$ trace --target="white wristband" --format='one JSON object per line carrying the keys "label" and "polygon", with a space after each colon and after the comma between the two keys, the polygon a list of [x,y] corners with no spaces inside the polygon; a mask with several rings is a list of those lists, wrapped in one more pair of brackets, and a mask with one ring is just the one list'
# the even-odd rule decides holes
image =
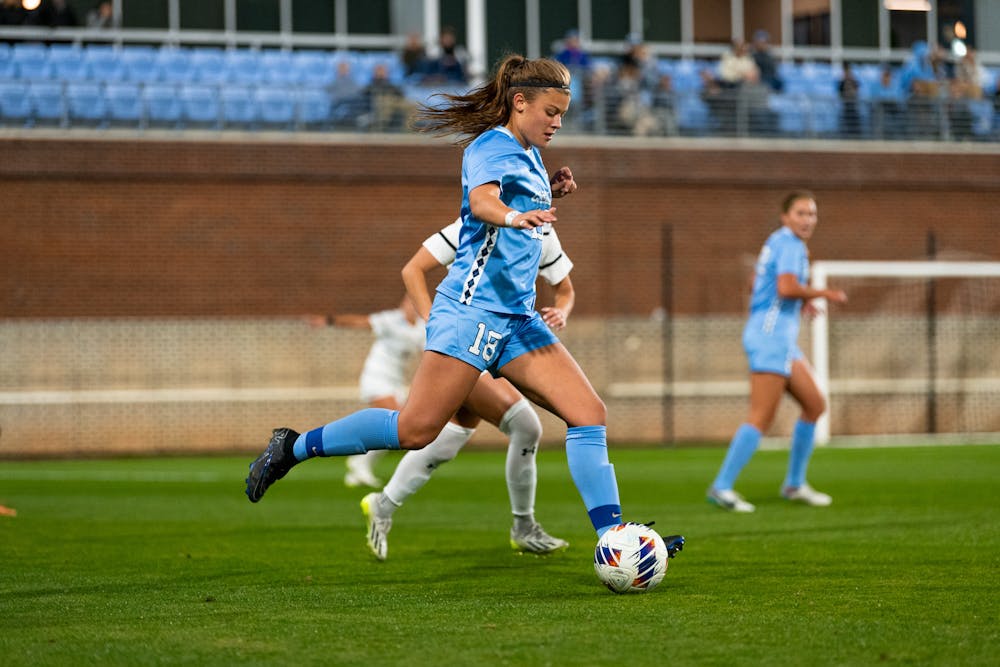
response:
{"label": "white wristband", "polygon": [[521,215],[521,212],[516,210],[510,210],[506,215],[504,219],[504,226],[509,227],[513,227],[514,220],[517,216]]}

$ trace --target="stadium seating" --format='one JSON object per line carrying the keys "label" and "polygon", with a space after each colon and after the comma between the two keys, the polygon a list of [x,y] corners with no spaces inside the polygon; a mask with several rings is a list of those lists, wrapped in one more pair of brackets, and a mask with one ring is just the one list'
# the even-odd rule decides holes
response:
{"label": "stadium seating", "polygon": [[293,129],[296,118],[296,105],[292,90],[265,86],[257,89],[255,95],[259,116],[259,120],[262,125],[276,128]]}
{"label": "stadium seating", "polygon": [[102,84],[91,82],[78,81],[65,84],[65,89],[68,117],[71,124],[78,124],[82,122],[95,125],[103,125],[107,116],[107,105]]}
{"label": "stadium seating", "polygon": [[145,108],[140,87],[138,84],[126,82],[112,82],[105,85],[105,93],[108,118],[111,123],[138,126],[145,120]]}
{"label": "stadium seating", "polygon": [[49,125],[65,125],[67,115],[67,106],[62,84],[49,81],[32,81],[29,86],[29,96],[31,103],[33,119],[38,123]]}
{"label": "stadium seating", "polygon": [[221,88],[219,96],[220,102],[221,120],[224,126],[250,129],[255,125],[259,118],[257,103],[251,89],[244,87],[230,87]]}
{"label": "stadium seating", "polygon": [[142,96],[147,122],[150,126],[157,126],[174,127],[178,126],[182,118],[182,109],[176,85],[151,83],[146,85],[142,89]]}
{"label": "stadium seating", "polygon": [[196,84],[189,84],[180,86],[181,118],[185,126],[213,128],[218,127],[221,111],[218,91],[215,87]]}
{"label": "stadium seating", "polygon": [[24,125],[30,122],[32,118],[32,106],[27,83],[20,81],[0,81],[0,117],[5,125]]}

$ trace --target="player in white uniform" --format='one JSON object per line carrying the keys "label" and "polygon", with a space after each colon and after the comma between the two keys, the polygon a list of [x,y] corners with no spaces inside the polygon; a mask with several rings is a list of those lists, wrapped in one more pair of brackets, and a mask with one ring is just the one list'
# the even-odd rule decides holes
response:
{"label": "player in white uniform", "polygon": [[[463,406],[432,443],[421,449],[407,451],[383,492],[368,494],[361,503],[367,522],[367,543],[373,554],[382,561],[387,557],[387,537],[395,510],[427,483],[435,469],[454,458],[471,437],[481,419],[490,422],[510,437],[506,463],[506,476],[513,517],[510,539],[513,549],[534,553],[547,553],[568,547],[567,541],[548,535],[534,517],[534,503],[537,484],[536,454],[542,431],[538,416],[523,395],[507,381],[484,372]],[[403,278],[410,296],[422,317],[431,311],[431,297],[426,278],[427,273],[442,266],[449,267],[456,258],[462,221],[458,220],[427,239],[403,269]],[[573,265],[562,249],[555,231],[548,229],[543,240],[539,272],[546,282],[555,288],[554,306],[541,308],[542,318],[554,331],[563,328],[574,304],[575,294],[569,275]]]}
{"label": "player in white uniform", "polygon": [[[335,314],[307,316],[307,321],[313,327],[330,326],[372,330],[375,340],[365,360],[360,378],[360,399],[370,407],[399,410],[405,400],[408,382],[407,369],[423,350],[425,342],[425,321],[417,313],[409,297],[403,297],[398,308],[369,314]],[[383,482],[374,474],[374,465],[385,452],[381,450],[346,457],[345,484],[350,487],[365,486],[380,488]]]}

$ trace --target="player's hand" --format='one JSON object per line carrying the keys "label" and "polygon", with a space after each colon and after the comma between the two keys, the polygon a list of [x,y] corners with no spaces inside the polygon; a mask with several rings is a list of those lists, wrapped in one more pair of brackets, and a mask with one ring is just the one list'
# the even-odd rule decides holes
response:
{"label": "player's hand", "polygon": [[845,292],[841,290],[831,289],[826,290],[824,295],[827,300],[834,303],[842,304],[847,302],[847,296]]}
{"label": "player's hand", "polygon": [[525,212],[515,217],[511,223],[511,227],[519,229],[530,229],[555,222],[557,219],[555,215],[556,207],[546,209],[538,209]]}
{"label": "player's hand", "polygon": [[553,197],[558,198],[571,194],[578,189],[578,185],[574,179],[570,169],[564,166],[555,172],[550,179],[550,183]]}
{"label": "player's hand", "polygon": [[562,329],[566,326],[567,319],[565,313],[562,309],[555,307],[542,307],[540,310],[543,321],[554,331],[558,331]]}
{"label": "player's hand", "polygon": [[823,315],[825,311],[813,301],[805,301],[802,308],[802,313],[808,320],[812,320]]}

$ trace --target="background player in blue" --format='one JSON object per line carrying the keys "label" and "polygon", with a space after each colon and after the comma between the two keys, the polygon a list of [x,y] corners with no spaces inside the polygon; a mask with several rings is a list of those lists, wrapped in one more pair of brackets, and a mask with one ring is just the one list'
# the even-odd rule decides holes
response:
{"label": "background player in blue", "polygon": [[[469,394],[484,369],[506,378],[534,402],[562,418],[567,424],[566,452],[571,475],[581,495],[594,528],[599,535],[623,521],[614,467],[609,463],[606,440],[606,407],[576,362],[534,310],[535,286],[544,228],[557,220],[551,200],[572,194],[578,187],[568,166],[548,176],[538,150],[549,146],[570,104],[570,74],[558,61],[509,55],[500,62],[492,79],[464,95],[444,95],[444,105],[420,109],[425,131],[459,136],[458,144],[463,145],[461,231],[456,261],[439,287],[427,326],[427,346],[411,385],[410,398],[399,412],[369,408],[301,435],[285,427],[275,430],[265,452],[251,464],[245,492],[254,503],[297,462],[315,456],[348,455],[375,449],[419,449],[433,440]],[[683,537],[665,537],[672,554],[683,544]]]}
{"label": "background player in blue", "polygon": [[828,506],[832,501],[830,496],[812,489],[806,481],[806,470],[814,445],[815,422],[825,410],[825,399],[817,385],[810,365],[797,345],[800,315],[804,303],[808,315],[819,315],[815,307],[808,303],[810,299],[825,298],[832,303],[844,303],[848,299],[843,291],[834,289],[816,289],[809,286],[809,258],[806,244],[811,237],[818,221],[816,201],[809,192],[792,192],[782,202],[781,228],[771,234],[764,245],[757,260],[751,296],[750,315],[743,333],[743,345],[748,357],[751,374],[750,412],[747,421],[740,426],[732,440],[720,471],[708,491],[708,499],[722,508],[737,512],[753,512],[756,508],[733,489],[736,478],[755,452],[763,434],[771,425],[783,393],[787,391],[801,406],[802,412],[794,427],[787,473],[781,491],[784,498],[814,506]]}

